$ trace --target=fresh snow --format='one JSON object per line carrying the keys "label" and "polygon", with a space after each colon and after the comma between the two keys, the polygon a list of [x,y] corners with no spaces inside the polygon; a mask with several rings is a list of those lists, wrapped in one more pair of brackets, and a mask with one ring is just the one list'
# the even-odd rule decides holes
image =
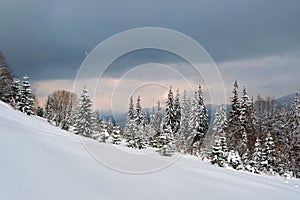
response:
{"label": "fresh snow", "polygon": [[226,200],[241,199],[245,200],[249,199],[292,200],[300,199],[300,181],[296,179],[285,180],[281,177],[258,175],[213,166],[209,163],[201,161],[197,157],[175,155],[171,158],[163,157],[156,153],[149,150],[141,151],[99,142],[84,138],[62,130],[49,124],[43,119],[33,116],[28,116],[20,112],[15,111],[5,104],[0,103],[0,200],[10,200],[14,199],[29,200],[71,200],[128,199],[132,200],[137,199],[219,199]]}

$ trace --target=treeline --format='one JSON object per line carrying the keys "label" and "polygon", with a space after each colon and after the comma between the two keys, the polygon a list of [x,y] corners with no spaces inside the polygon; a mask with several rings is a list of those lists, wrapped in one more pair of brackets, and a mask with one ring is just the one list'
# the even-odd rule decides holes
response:
{"label": "treeline", "polygon": [[94,112],[92,108],[92,102],[88,94],[88,90],[84,88],[79,98],[75,93],[62,90],[54,91],[48,96],[45,108],[37,107],[37,100],[31,92],[29,78],[25,75],[22,81],[12,75],[3,56],[0,52],[0,99],[9,104],[14,108],[29,115],[35,114],[46,118],[48,122],[66,130],[72,131],[76,134],[95,139],[101,142],[109,142],[115,144],[119,144],[138,149],[151,148],[165,156],[170,156],[176,152],[184,154],[190,154],[205,159],[209,159],[211,163],[223,167],[229,167],[239,170],[243,170],[255,173],[276,174],[287,176],[300,177],[300,112],[299,93],[291,105],[277,105],[271,97],[264,99],[259,95],[255,101],[249,98],[245,86],[240,94],[238,90],[238,83],[235,82],[230,100],[231,108],[228,112],[223,104],[215,114],[214,121],[209,129],[208,110],[204,102],[201,86],[194,93],[192,98],[188,97],[187,92],[183,91],[182,98],[178,89],[174,95],[171,86],[164,106],[165,114],[162,113],[161,102],[151,109],[149,118],[142,108],[141,96],[137,97],[136,103],[130,97],[127,118],[124,130],[110,120],[99,119],[99,112]]}
{"label": "treeline", "polygon": [[162,115],[161,107],[159,101],[156,107],[151,109],[150,116],[150,121],[147,120],[146,113],[142,113],[141,100],[140,96],[137,99],[136,105],[134,109],[133,99],[130,97],[128,114],[123,136],[128,147],[136,148],[140,149],[150,147],[155,149],[163,155],[169,156],[176,152],[198,156],[204,159],[209,159],[211,163],[223,167],[230,167],[239,170],[243,170],[255,173],[276,174],[287,176],[300,177],[300,111],[299,96],[298,92],[291,105],[277,105],[272,98],[263,99],[262,97],[258,96],[256,101],[250,99],[245,86],[239,96],[237,80],[232,91],[231,104],[231,108],[228,112],[223,104],[215,114],[214,121],[210,130],[209,128],[208,111],[203,100],[203,93],[200,86],[191,100],[184,90],[182,99],[178,90],[177,91],[175,97],[170,87],[165,107],[165,116]]}

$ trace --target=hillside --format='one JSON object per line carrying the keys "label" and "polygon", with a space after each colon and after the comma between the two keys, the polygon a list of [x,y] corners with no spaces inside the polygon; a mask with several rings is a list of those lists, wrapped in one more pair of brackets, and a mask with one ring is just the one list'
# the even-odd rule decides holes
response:
{"label": "hillside", "polygon": [[[190,199],[222,199],[229,200],[236,199],[251,200],[255,199],[286,200],[294,200],[300,198],[300,180],[291,179],[286,181],[282,178],[253,174],[215,167],[194,157],[187,156],[168,158],[164,158],[153,152],[133,150],[108,144],[102,144],[88,139],[82,138],[53,126],[41,119],[34,116],[28,116],[14,110],[0,102],[0,200],[18,199],[27,200],[31,199],[38,200],[62,200],[125,199]],[[122,170],[130,173],[119,172]],[[133,172],[141,172],[134,175]],[[108,164],[111,168],[104,166]],[[118,170],[111,169],[116,167]]]}

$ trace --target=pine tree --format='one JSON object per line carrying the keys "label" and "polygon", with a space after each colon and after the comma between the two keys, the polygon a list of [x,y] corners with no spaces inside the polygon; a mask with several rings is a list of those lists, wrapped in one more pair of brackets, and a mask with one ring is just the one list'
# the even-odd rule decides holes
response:
{"label": "pine tree", "polygon": [[164,129],[168,129],[171,135],[173,136],[174,132],[175,122],[175,118],[174,103],[174,99],[171,85],[168,94],[168,98],[166,104],[166,115],[164,121]]}
{"label": "pine tree", "polygon": [[237,81],[235,81],[232,93],[233,95],[230,100],[231,100],[231,109],[229,115],[229,121],[228,125],[229,131],[228,129],[229,134],[228,139],[228,144],[230,145],[230,149],[237,151],[241,137],[240,130],[240,122],[241,110],[240,101],[238,95],[238,85]]}
{"label": "pine tree", "polygon": [[20,102],[21,96],[20,97],[21,93],[20,94],[21,87],[20,80],[18,78],[14,78],[12,84],[11,88],[12,92],[12,102],[11,104],[13,108],[18,109],[18,106]]}
{"label": "pine tree", "polygon": [[134,136],[136,128],[135,117],[133,101],[132,97],[131,95],[129,102],[129,108],[128,112],[125,126],[124,131],[124,136],[126,140],[128,148],[129,147],[134,147]]}
{"label": "pine tree", "polygon": [[0,89],[0,100],[6,103],[13,103],[11,102],[12,98],[12,94],[11,87],[13,81],[13,77],[9,67],[4,56],[0,51]]}
{"label": "pine tree", "polygon": [[85,88],[84,88],[80,97],[80,102],[76,112],[75,121],[75,133],[84,136],[88,137],[92,137],[94,136],[96,127],[95,122],[96,121],[91,107],[92,107],[92,101],[89,96],[88,94],[88,90]]}
{"label": "pine tree", "polygon": [[180,137],[178,142],[179,147],[179,151],[180,150],[183,152],[187,151],[187,149],[190,145],[188,141],[189,141],[190,137],[189,139],[191,133],[190,132],[190,127],[189,125],[191,113],[191,102],[189,98],[187,96],[187,91],[185,90],[183,94],[182,104],[181,119],[179,133]]}
{"label": "pine tree", "polygon": [[177,89],[176,94],[174,101],[174,133],[176,136],[180,128],[181,114],[180,96],[179,90],[180,89]]}
{"label": "pine tree", "polygon": [[18,106],[17,106],[20,111],[26,113],[27,115],[31,115],[34,114],[33,111],[34,101],[32,97],[31,89],[31,85],[29,81],[29,77],[26,75],[25,75],[22,82],[19,97],[20,95],[20,101],[18,102]]}
{"label": "pine tree", "polygon": [[191,153],[196,155],[200,153],[206,133],[208,129],[208,113],[207,109],[204,104],[203,95],[203,94],[200,84],[197,92],[195,92],[195,96],[193,100],[190,119],[190,128],[191,136],[192,140]]}
{"label": "pine tree", "polygon": [[254,152],[253,152],[251,164],[253,168],[254,173],[260,173],[262,170],[262,154],[261,141],[257,136],[254,148]]}
{"label": "pine tree", "polygon": [[160,133],[161,131],[161,129],[163,118],[161,110],[160,101],[158,101],[157,106],[157,112],[155,116],[155,123],[154,127],[156,131],[156,133]]}
{"label": "pine tree", "polygon": [[237,170],[241,170],[242,168],[241,158],[240,157],[238,153],[233,150],[230,150],[228,156],[228,161],[227,161],[232,168]]}
{"label": "pine tree", "polygon": [[143,116],[141,104],[141,100],[140,96],[138,96],[136,105],[136,109],[135,120],[137,126],[142,125],[143,120]]}
{"label": "pine tree", "polygon": [[114,144],[119,145],[121,142],[121,130],[119,126],[117,125],[116,125],[112,127],[111,139],[111,143]]}
{"label": "pine tree", "polygon": [[273,139],[273,138],[270,133],[271,132],[268,132],[265,140],[264,147],[262,151],[262,164],[265,171],[273,173],[274,172],[275,172],[274,168],[275,160],[275,145]]}
{"label": "pine tree", "polygon": [[53,116],[55,115],[53,110],[54,108],[54,100],[52,96],[50,95],[48,95],[48,96],[45,108],[45,116],[48,122],[51,123],[52,123],[55,117]]}
{"label": "pine tree", "polygon": [[109,122],[104,118],[102,118],[102,120],[100,122],[97,132],[98,132],[97,134],[93,134],[93,138],[94,138],[100,142],[105,143],[107,143],[110,137],[109,128],[110,130],[109,126]]}
{"label": "pine tree", "polygon": [[225,167],[227,163],[228,157],[228,148],[226,138],[227,121],[226,110],[225,106],[222,103],[220,110],[216,112],[215,116],[213,129],[213,133],[215,137],[215,145],[213,146],[213,150],[211,154],[212,160],[212,164],[217,164],[221,167]]}

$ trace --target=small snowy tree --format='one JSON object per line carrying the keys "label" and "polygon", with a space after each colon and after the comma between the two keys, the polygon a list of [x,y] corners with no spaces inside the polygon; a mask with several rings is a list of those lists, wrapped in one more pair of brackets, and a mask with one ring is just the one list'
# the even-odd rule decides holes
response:
{"label": "small snowy tree", "polygon": [[264,170],[264,171],[268,172],[273,173],[275,172],[274,168],[275,160],[275,145],[273,139],[273,138],[270,133],[271,132],[268,132],[265,140],[264,147],[262,151],[262,163]]}
{"label": "small snowy tree", "polygon": [[260,173],[262,170],[262,153],[261,142],[259,138],[257,136],[256,140],[254,150],[252,157],[251,165],[252,165],[254,173]]}
{"label": "small snowy tree", "polygon": [[233,150],[230,150],[230,151],[228,155],[228,161],[227,161],[232,168],[237,170],[241,170],[242,168],[242,167],[241,159],[238,153]]}
{"label": "small snowy tree", "polygon": [[18,78],[14,78],[12,84],[11,88],[12,92],[12,101],[11,106],[12,104],[13,108],[18,109],[18,106],[21,98],[20,94],[21,95],[20,91],[21,89],[21,84],[19,79]]}
{"label": "small snowy tree", "polygon": [[114,144],[118,145],[119,144],[121,143],[121,130],[119,126],[117,125],[116,125],[112,127],[111,139],[111,143]]}
{"label": "small snowy tree", "polygon": [[217,164],[221,167],[225,167],[227,163],[228,157],[228,149],[226,137],[227,121],[226,109],[224,105],[222,104],[221,109],[216,112],[215,116],[213,129],[213,133],[215,137],[215,143],[213,147],[213,150],[211,154],[212,160],[212,164]]}
{"label": "small snowy tree", "polygon": [[85,88],[84,88],[80,97],[80,102],[76,112],[75,121],[74,128],[75,126],[75,133],[80,135],[88,137],[92,137],[95,132],[96,127],[95,120],[96,122],[91,106],[92,108],[92,101],[89,96],[88,94],[88,90]]}
{"label": "small snowy tree", "polygon": [[18,101],[18,106],[17,106],[20,111],[26,113],[27,115],[31,115],[34,114],[33,111],[34,105],[34,101],[32,97],[31,89],[31,85],[29,81],[29,77],[26,75],[25,75],[21,84],[20,95],[19,93],[20,99],[19,103]]}

